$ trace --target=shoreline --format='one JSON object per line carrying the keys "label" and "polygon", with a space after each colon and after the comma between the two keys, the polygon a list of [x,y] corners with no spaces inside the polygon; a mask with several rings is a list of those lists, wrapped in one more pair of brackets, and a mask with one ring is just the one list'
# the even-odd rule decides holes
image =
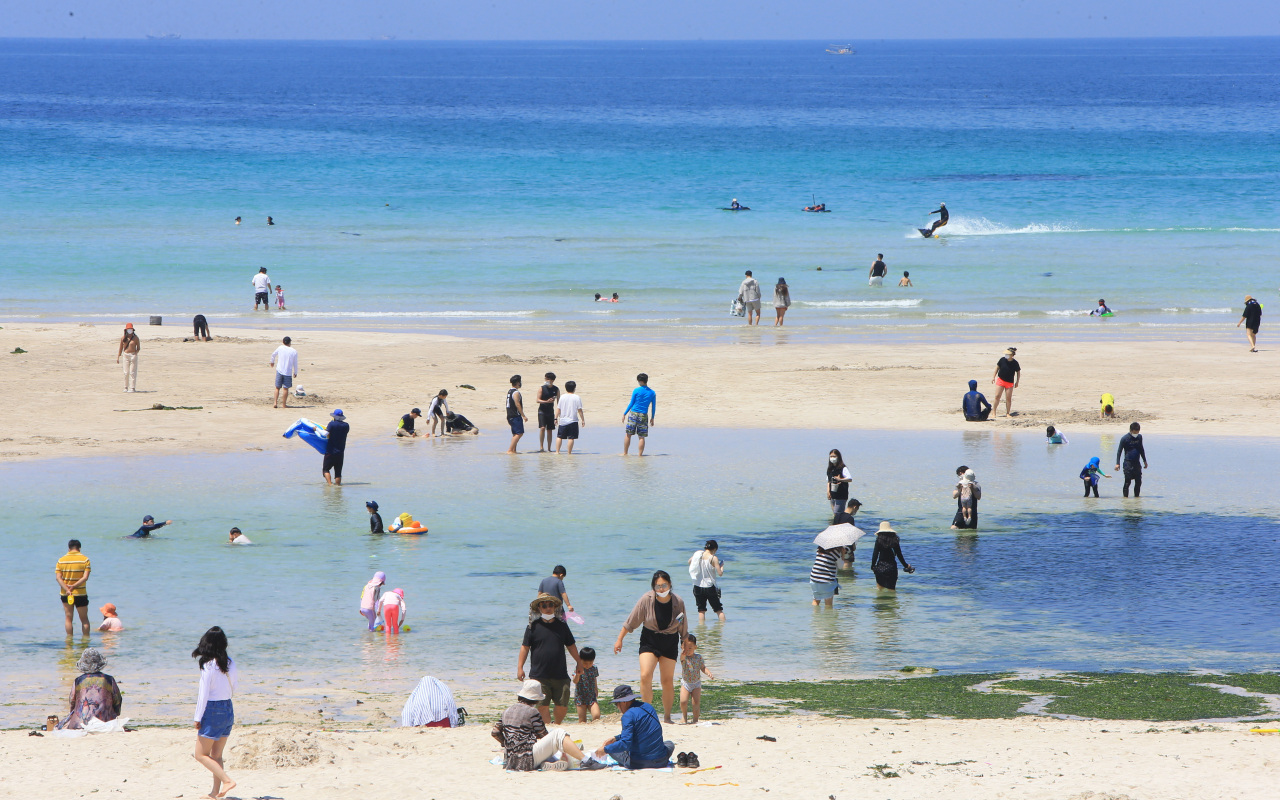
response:
{"label": "shoreline", "polygon": [[[309,393],[287,411],[271,409],[272,373],[267,361],[284,331],[221,328],[215,342],[183,342],[185,329],[143,327],[138,393],[123,395],[120,368],[114,362],[117,326],[7,324],[0,339],[28,352],[3,354],[10,360],[0,384],[10,397],[10,432],[0,443],[0,461],[96,455],[123,456],[288,448],[280,433],[299,415],[322,419],[337,405],[353,420],[352,442],[393,435],[399,416],[447,387],[454,407],[484,430],[483,440],[504,451],[509,436],[500,406],[512,372],[524,375],[526,393],[535,390],[546,370],[579,382],[590,423],[587,436],[606,435],[621,449],[621,411],[638,371],[647,371],[660,399],[654,441],[668,428],[769,428],[994,432],[1058,425],[1069,431],[1106,426],[1120,432],[1131,418],[1162,435],[1280,437],[1280,418],[1266,412],[1280,406],[1280,374],[1265,371],[1269,352],[1250,354],[1243,343],[1127,340],[1098,343],[990,339],[984,343],[915,340],[896,344],[767,343],[753,331],[749,341],[727,344],[596,342],[465,337],[401,332],[303,331],[294,336],[302,367],[297,382]],[[1006,345],[1018,345],[1024,380],[1015,395],[1013,418],[966,424],[957,411],[969,378],[992,399],[988,378]],[[1104,391],[1117,396],[1118,419],[1098,419],[1097,399]],[[199,409],[152,412],[153,404]]]}

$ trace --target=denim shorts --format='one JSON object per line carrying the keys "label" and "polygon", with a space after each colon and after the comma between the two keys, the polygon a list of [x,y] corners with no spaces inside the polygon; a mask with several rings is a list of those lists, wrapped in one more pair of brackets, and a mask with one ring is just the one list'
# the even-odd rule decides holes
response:
{"label": "denim shorts", "polygon": [[830,582],[816,582],[811,580],[810,583],[814,599],[820,601],[833,598],[836,593],[838,583],[834,581]]}
{"label": "denim shorts", "polygon": [[229,736],[234,723],[234,712],[231,700],[207,701],[198,732],[199,737],[207,739],[219,739]]}

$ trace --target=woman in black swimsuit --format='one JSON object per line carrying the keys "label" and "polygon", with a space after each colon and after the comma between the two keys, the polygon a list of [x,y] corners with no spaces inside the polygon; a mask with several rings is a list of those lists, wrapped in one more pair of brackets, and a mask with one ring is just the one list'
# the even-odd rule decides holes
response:
{"label": "woman in black swimsuit", "polygon": [[654,573],[651,582],[651,591],[645,593],[638,601],[622,627],[614,646],[615,654],[621,652],[625,636],[638,628],[642,628],[639,647],[640,687],[642,699],[651,705],[653,693],[652,682],[655,669],[659,670],[663,690],[664,722],[672,725],[671,712],[672,701],[676,695],[674,687],[674,676],[680,653],[687,635],[687,622],[683,600],[671,591],[671,578],[667,572],[660,570]]}
{"label": "woman in black swimsuit", "polygon": [[901,561],[907,573],[914,573],[914,569],[904,558],[901,551],[899,538],[888,521],[881,521],[877,535],[876,542],[872,555],[872,569],[876,577],[877,586],[882,589],[895,590],[898,577],[897,560]]}

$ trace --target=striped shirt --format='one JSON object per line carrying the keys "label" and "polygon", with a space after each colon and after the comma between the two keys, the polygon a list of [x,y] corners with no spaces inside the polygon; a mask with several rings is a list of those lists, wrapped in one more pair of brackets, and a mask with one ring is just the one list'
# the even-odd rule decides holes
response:
{"label": "striped shirt", "polygon": [[837,568],[835,552],[818,550],[810,575],[811,581],[817,583],[827,583],[835,581]]}
{"label": "striped shirt", "polygon": [[451,727],[457,727],[459,723],[457,708],[452,692],[443,682],[431,676],[425,676],[420,681],[403,707],[400,721],[401,727],[412,727],[421,726],[448,718]]}
{"label": "striped shirt", "polygon": [[[74,584],[91,571],[90,558],[75,550],[69,552],[58,560],[55,568],[62,581],[69,585]],[[87,596],[87,580],[86,583],[70,591],[71,596]]]}

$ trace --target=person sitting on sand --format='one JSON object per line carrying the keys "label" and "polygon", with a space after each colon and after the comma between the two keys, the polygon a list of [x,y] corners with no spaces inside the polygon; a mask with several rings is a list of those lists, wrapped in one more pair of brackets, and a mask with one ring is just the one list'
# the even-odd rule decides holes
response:
{"label": "person sitting on sand", "polygon": [[1066,444],[1068,441],[1064,434],[1051,425],[1046,428],[1046,439],[1048,444]]}
{"label": "person sitting on sand", "polygon": [[977,391],[977,380],[970,380],[968,384],[970,391],[963,396],[962,403],[962,408],[966,421],[988,421],[993,407],[983,394]]}
{"label": "person sitting on sand", "polygon": [[[515,771],[532,771],[536,769],[563,771],[574,765],[570,759],[580,762],[586,757],[564,729],[557,727],[548,729],[536,706],[544,697],[541,684],[537,680],[529,679],[524,681],[515,703],[504,711],[499,721],[492,726],[491,736],[503,746],[504,769]],[[564,755],[564,759],[552,760],[558,752]]]}
{"label": "person sitting on sand", "polygon": [[414,407],[409,413],[402,416],[399,423],[396,433],[397,437],[415,437],[418,435],[415,429],[415,420],[421,417],[421,409]]}
{"label": "person sitting on sand", "polygon": [[643,701],[629,685],[618,685],[613,692],[612,701],[621,713],[622,730],[618,736],[610,737],[595,751],[591,760],[583,765],[588,768],[601,768],[606,755],[612,756],[619,765],[627,769],[665,768],[669,765],[671,755],[675,749],[675,743],[663,739],[662,725],[653,706]]}
{"label": "person sitting on sand", "polygon": [[464,416],[456,413],[451,412],[446,415],[445,434],[464,434],[469,433],[473,435],[478,435],[481,431]]}
{"label": "person sitting on sand", "polygon": [[122,695],[114,678],[102,671],[106,664],[106,657],[96,648],[90,647],[83,651],[76,667],[81,674],[76,678],[70,696],[70,714],[56,726],[60,730],[82,730],[85,723],[95,718],[102,722],[108,722],[118,718],[122,705]]}
{"label": "person sitting on sand", "polygon": [[424,676],[419,682],[403,707],[400,719],[401,728],[418,727],[440,727],[447,728],[458,727],[463,723],[452,692],[446,684],[433,676]]}
{"label": "person sitting on sand", "polygon": [[1104,418],[1115,417],[1115,397],[1110,393],[1103,393],[1100,399],[1100,416]]}
{"label": "person sitting on sand", "polygon": [[100,609],[100,613],[104,616],[104,620],[98,628],[99,632],[119,632],[124,630],[124,626],[122,622],[118,617],[117,608],[113,603],[106,603]]}

